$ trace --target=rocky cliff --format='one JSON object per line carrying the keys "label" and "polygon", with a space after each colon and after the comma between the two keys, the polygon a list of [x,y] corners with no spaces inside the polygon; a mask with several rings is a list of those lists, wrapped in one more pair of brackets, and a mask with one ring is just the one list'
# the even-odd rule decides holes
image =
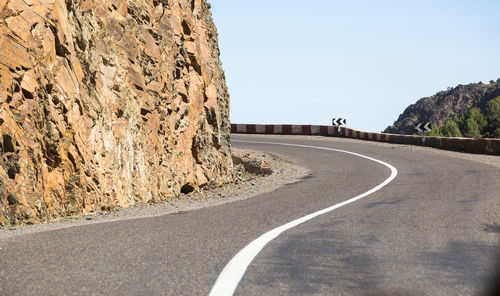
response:
{"label": "rocky cliff", "polygon": [[164,200],[181,193],[186,193],[210,183],[219,184],[233,179],[230,151],[229,97],[220,61],[217,36],[208,3],[204,0],[0,0],[0,224],[34,223],[58,217]]}
{"label": "rocky cliff", "polygon": [[430,97],[423,98],[406,108],[395,123],[384,131],[385,133],[408,134],[415,134],[414,125],[420,122],[425,122],[429,121],[436,125],[441,126],[447,120],[456,116],[460,116],[466,113],[472,108],[477,107],[484,111],[487,102],[492,99],[500,95],[500,80],[496,82],[490,82],[489,84],[477,83],[465,85],[461,85],[438,93]]}

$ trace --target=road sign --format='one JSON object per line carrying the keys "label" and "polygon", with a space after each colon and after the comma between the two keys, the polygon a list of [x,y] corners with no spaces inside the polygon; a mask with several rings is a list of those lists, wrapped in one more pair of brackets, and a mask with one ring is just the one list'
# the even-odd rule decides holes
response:
{"label": "road sign", "polygon": [[419,123],[415,126],[415,130],[420,134],[422,134],[426,132],[430,132],[432,130],[431,126],[431,122],[427,122],[425,123]]}
{"label": "road sign", "polygon": [[346,125],[346,119],[344,118],[333,118],[332,121],[332,125],[335,126],[339,126]]}

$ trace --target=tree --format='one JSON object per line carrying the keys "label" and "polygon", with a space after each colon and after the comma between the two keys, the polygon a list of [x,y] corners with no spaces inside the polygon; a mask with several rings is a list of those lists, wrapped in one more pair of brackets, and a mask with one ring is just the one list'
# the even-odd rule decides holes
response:
{"label": "tree", "polygon": [[426,135],[430,136],[442,136],[441,128],[438,126],[434,124],[433,123],[431,131]]}
{"label": "tree", "polygon": [[468,118],[465,123],[465,127],[463,133],[464,136],[470,138],[481,138],[482,136],[480,127],[477,121],[476,121],[472,118]]}
{"label": "tree", "polygon": [[467,116],[468,120],[469,118],[473,120],[478,123],[479,127],[480,130],[484,129],[487,125],[488,123],[486,118],[481,112],[479,108],[475,107],[476,108],[472,108],[468,113]]}
{"label": "tree", "polygon": [[496,97],[496,98],[491,100],[487,102],[485,111],[488,124],[488,129],[491,133],[490,136],[500,137],[498,134],[498,129],[500,129],[500,97]]}
{"label": "tree", "polygon": [[445,123],[441,128],[441,132],[443,136],[448,137],[461,137],[463,136],[460,130],[456,121],[456,117],[455,119],[451,119],[445,122]]}
{"label": "tree", "polygon": [[484,116],[479,108],[472,108],[465,114],[461,116],[448,119],[441,127],[433,126],[432,131],[429,132],[428,136],[459,137],[480,138],[484,136],[500,138],[500,96],[487,102]]}
{"label": "tree", "polygon": [[498,128],[494,131],[493,136],[493,137],[498,138],[500,138],[500,128]]}
{"label": "tree", "polygon": [[459,122],[459,126],[462,132],[465,137],[474,138],[481,138],[483,135],[483,131],[488,124],[488,123],[485,117],[481,112],[479,108],[472,108],[462,120],[461,125]]}

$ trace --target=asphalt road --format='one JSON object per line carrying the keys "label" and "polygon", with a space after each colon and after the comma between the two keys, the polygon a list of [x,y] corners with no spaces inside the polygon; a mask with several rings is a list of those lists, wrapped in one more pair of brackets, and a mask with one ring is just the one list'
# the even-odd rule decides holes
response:
{"label": "asphalt road", "polygon": [[[391,183],[369,196],[288,230],[266,245],[249,267],[238,286],[236,295],[464,295],[483,294],[494,280],[500,229],[500,169],[475,162],[407,149],[390,148],[366,142],[309,137],[295,139],[233,135],[234,140],[270,141],[327,147],[360,153],[388,163],[397,168],[399,174]],[[0,295],[207,295],[224,267],[236,253],[265,232],[293,220],[354,197],[373,188],[389,177],[391,171],[381,164],[349,154],[308,148],[234,142],[234,146],[278,153],[294,159],[312,170],[311,176],[273,192],[235,203],[177,214],[76,227],[46,232],[16,236],[0,240]]]}

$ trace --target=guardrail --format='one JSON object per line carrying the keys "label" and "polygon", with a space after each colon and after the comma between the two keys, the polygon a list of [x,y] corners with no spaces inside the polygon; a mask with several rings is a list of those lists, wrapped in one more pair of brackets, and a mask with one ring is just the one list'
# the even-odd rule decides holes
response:
{"label": "guardrail", "polygon": [[415,135],[408,135],[380,133],[366,132],[351,128],[345,127],[341,127],[313,125],[270,125],[248,124],[231,124],[231,133],[252,134],[265,134],[288,135],[316,135],[349,138],[392,143],[434,147],[434,148],[473,153],[500,155],[500,139],[485,139],[459,138],[437,137],[425,137],[425,142],[422,142],[422,137]]}

